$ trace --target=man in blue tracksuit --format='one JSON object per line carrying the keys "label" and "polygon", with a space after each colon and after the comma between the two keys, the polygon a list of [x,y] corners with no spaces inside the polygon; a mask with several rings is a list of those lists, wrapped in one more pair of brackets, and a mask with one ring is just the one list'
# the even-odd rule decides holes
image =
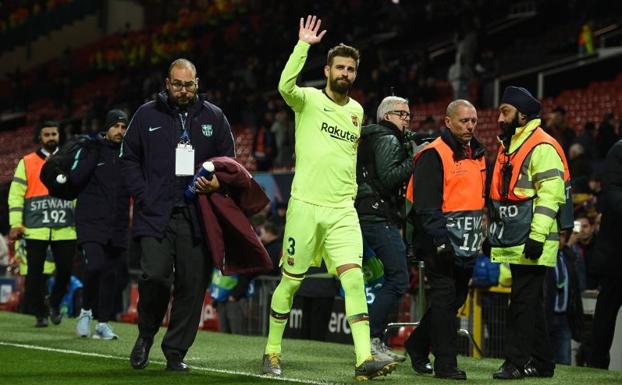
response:
{"label": "man in blue tracksuit", "polygon": [[[201,236],[199,220],[195,210],[195,202],[185,202],[183,193],[199,164],[213,156],[235,156],[233,136],[228,122],[221,109],[198,96],[198,80],[194,65],[186,59],[178,59],[171,64],[166,81],[166,90],[157,95],[156,99],[141,106],[134,115],[126,132],[121,151],[122,170],[131,194],[134,198],[133,225],[133,237],[138,239],[141,249],[140,263],[142,272],[139,282],[138,324],[139,335],[130,357],[130,363],[136,369],[147,367],[149,351],[166,312],[171,288],[174,282],[173,299],[168,329],[161,345],[169,370],[186,371],[188,367],[183,360],[196,335],[206,287],[211,269],[211,259]],[[197,183],[198,192],[212,192],[220,186],[215,176],[210,182],[201,177]]]}
{"label": "man in blue tracksuit", "polygon": [[85,260],[83,280],[83,305],[75,330],[80,337],[87,337],[91,335],[90,322],[95,317],[98,321],[93,337],[106,340],[118,338],[108,323],[114,316],[114,304],[122,269],[126,269],[126,251],[128,247],[129,207],[130,198],[121,173],[119,156],[120,146],[128,121],[128,115],[123,110],[113,109],[107,113],[104,127],[106,131],[97,136],[95,145],[82,149],[87,152],[83,159],[73,164],[71,175],[72,181],[79,186],[84,186],[77,198],[76,211],[76,223],[78,242],[81,253]]}

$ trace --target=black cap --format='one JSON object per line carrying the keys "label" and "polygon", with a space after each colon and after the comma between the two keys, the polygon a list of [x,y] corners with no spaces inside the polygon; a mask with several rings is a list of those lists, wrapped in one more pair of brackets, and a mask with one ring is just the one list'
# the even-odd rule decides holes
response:
{"label": "black cap", "polygon": [[105,119],[104,128],[106,131],[112,126],[119,122],[123,123],[128,124],[128,117],[126,113],[122,110],[118,109],[111,109],[107,114]]}
{"label": "black cap", "polygon": [[540,102],[526,89],[522,87],[509,86],[505,89],[500,104],[506,103],[515,107],[519,111],[531,119],[539,116],[541,108]]}

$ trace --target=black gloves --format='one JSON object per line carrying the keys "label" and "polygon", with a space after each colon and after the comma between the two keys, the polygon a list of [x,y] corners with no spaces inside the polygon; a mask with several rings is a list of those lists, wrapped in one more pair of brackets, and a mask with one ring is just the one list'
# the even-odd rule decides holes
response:
{"label": "black gloves", "polygon": [[438,258],[445,261],[453,261],[454,257],[454,250],[451,244],[452,243],[447,242],[447,243],[442,244],[436,248],[436,252],[437,258]]}
{"label": "black gloves", "polygon": [[535,260],[539,259],[542,254],[543,250],[544,243],[528,238],[525,244],[524,249],[524,254],[526,258],[531,260]]}

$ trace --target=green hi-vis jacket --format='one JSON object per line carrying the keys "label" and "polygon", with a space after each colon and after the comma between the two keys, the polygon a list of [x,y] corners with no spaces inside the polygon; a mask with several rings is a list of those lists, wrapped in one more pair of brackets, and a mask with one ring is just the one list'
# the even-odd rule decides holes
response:
{"label": "green hi-vis jacket", "polygon": [[[491,258],[493,262],[505,262],[513,264],[555,266],[559,243],[558,215],[561,207],[569,207],[566,203],[570,197],[566,185],[569,180],[568,168],[563,151],[557,142],[540,128],[540,119],[535,119],[517,129],[510,142],[510,147],[507,153],[502,143],[494,167],[490,195],[490,220],[488,235],[492,247]],[[543,254],[536,261],[525,258],[523,251],[525,243],[528,237],[544,243]],[[508,191],[505,198],[503,192],[503,168],[510,163],[510,172],[506,169],[506,178],[511,177],[505,184]]]}
{"label": "green hi-vis jacket", "polygon": [[25,230],[24,235],[25,239],[58,241],[63,240],[76,240],[76,234],[74,216],[75,202],[67,201],[56,198],[50,196],[47,189],[40,180],[39,175],[46,158],[40,150],[27,155],[19,161],[9,191],[8,199],[10,228],[24,226]]}

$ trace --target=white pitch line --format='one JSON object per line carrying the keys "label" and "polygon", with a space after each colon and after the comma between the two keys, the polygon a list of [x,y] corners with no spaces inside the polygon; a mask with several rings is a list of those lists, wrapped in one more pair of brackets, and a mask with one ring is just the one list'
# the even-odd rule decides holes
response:
{"label": "white pitch line", "polygon": [[[295,378],[285,377],[274,377],[265,375],[261,375],[254,373],[238,371],[233,370],[221,369],[191,365],[191,369],[219,373],[228,374],[279,381],[286,381],[304,384],[319,385],[344,385],[344,384]],[[85,352],[74,350],[53,348],[41,346],[0,341],[0,346],[8,346],[27,349],[76,355],[110,359],[121,360],[126,360],[129,358],[90,352]],[[150,360],[150,363],[161,365],[165,365],[165,362],[161,361],[156,361]]]}

